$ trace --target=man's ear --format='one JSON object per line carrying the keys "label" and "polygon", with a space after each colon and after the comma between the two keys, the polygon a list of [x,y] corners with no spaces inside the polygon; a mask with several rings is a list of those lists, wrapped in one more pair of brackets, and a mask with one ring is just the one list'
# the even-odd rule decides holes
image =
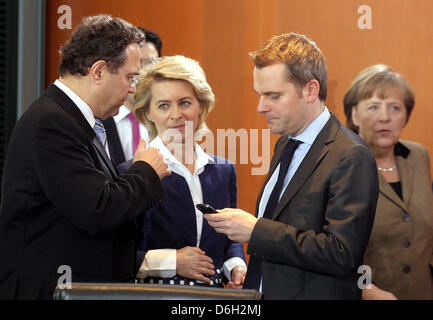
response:
{"label": "man's ear", "polygon": [[107,64],[106,61],[102,60],[97,60],[90,68],[89,75],[91,79],[95,84],[99,85],[103,79],[105,71],[106,72],[108,72]]}
{"label": "man's ear", "polygon": [[319,94],[320,89],[320,85],[318,81],[316,79],[312,79],[305,85],[302,91],[303,93],[303,97],[307,98],[306,99],[306,102],[309,103],[314,102],[317,98]]}

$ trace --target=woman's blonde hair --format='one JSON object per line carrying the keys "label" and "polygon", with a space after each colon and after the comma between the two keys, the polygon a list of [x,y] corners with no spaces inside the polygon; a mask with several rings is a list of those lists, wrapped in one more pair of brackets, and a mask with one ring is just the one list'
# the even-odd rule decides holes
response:
{"label": "woman's blonde hair", "polygon": [[147,65],[140,71],[139,80],[136,86],[134,113],[135,117],[146,126],[149,131],[150,141],[158,135],[155,124],[149,119],[147,115],[150,109],[150,105],[152,98],[152,85],[156,82],[166,80],[182,80],[188,82],[192,87],[196,97],[202,108],[198,121],[197,130],[207,128],[205,121],[207,116],[214,106],[215,100],[214,94],[210,86],[207,82],[205,73],[197,61],[180,55],[168,56],[161,58],[157,58]]}

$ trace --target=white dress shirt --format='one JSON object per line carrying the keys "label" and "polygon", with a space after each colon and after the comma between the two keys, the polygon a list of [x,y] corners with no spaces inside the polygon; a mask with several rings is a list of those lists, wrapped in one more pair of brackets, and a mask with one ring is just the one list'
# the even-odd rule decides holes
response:
{"label": "white dress shirt", "polygon": [[[119,110],[119,113],[113,117],[121,143],[124,155],[126,160],[132,159],[134,155],[133,150],[132,141],[133,143],[132,130],[132,126],[131,121],[126,117],[132,112],[129,108],[124,105],[122,105]],[[148,143],[149,139],[149,135],[148,131],[144,125],[140,123],[139,125],[140,137]]]}
{"label": "white dress shirt", "polygon": [[[164,158],[168,165],[168,168],[185,179],[189,188],[195,208],[196,204],[203,203],[203,195],[199,175],[204,171],[204,167],[208,164],[215,164],[214,159],[204,152],[202,148],[197,144],[195,144],[195,165],[193,174],[180,162],[175,157],[164,144],[161,138],[158,136],[150,142],[150,146],[157,148]],[[144,259],[137,276],[139,278],[144,278],[148,276],[170,278],[176,276],[176,249],[157,249],[147,251]],[[246,268],[245,262],[240,257],[233,257],[224,262],[223,267],[223,271],[226,277],[230,279],[231,271],[235,266],[240,265]],[[197,236],[197,241],[196,246],[199,248],[203,223],[203,214],[197,209],[195,209],[196,214]]]}
{"label": "white dress shirt", "polygon": [[59,80],[58,79],[53,83],[61,90],[73,101],[84,116],[88,122],[92,129],[94,129],[93,128],[95,124],[95,119],[93,111],[88,104],[73,91],[63,83]]}
{"label": "white dress shirt", "polygon": [[[288,136],[287,139],[293,138],[302,142],[297,148],[290,163],[288,170],[285,176],[282,190],[279,198],[280,200],[286,188],[302,162],[318,135],[326,124],[330,117],[330,113],[326,106],[325,107],[321,114],[314,119],[305,129],[305,130],[295,137]],[[278,179],[280,165],[279,163],[265,187],[260,202],[259,207],[258,218],[262,218],[269,199],[273,189]],[[261,282],[259,290],[262,291],[262,284]]]}

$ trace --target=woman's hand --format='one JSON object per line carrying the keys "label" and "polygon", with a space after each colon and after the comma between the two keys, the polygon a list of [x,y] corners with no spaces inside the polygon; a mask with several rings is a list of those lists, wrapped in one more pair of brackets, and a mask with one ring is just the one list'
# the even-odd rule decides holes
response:
{"label": "woman's hand", "polygon": [[373,284],[371,284],[371,289],[366,288],[362,290],[362,299],[365,300],[397,300],[396,296],[390,292],[383,290],[379,288]]}
{"label": "woman's hand", "polygon": [[213,260],[204,253],[200,248],[196,247],[187,246],[183,248],[176,251],[176,273],[181,276],[186,278],[198,280],[202,281],[206,283],[210,283],[210,279],[203,275],[215,275],[214,269]]}

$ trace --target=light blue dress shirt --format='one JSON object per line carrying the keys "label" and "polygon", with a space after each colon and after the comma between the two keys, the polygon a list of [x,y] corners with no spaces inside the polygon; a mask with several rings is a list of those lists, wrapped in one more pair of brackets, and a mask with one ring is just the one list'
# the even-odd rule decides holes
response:
{"label": "light blue dress shirt", "polygon": [[[326,106],[325,107],[321,114],[310,123],[302,133],[295,137],[287,136],[287,139],[292,138],[304,142],[299,145],[294,154],[285,177],[281,194],[279,196],[280,199],[289,183],[299,167],[318,135],[326,124],[330,117],[330,113]],[[267,204],[273,189],[278,179],[280,165],[279,163],[265,187],[262,196],[259,206],[258,218],[262,218]],[[262,281],[260,284],[259,291],[262,291]]]}

